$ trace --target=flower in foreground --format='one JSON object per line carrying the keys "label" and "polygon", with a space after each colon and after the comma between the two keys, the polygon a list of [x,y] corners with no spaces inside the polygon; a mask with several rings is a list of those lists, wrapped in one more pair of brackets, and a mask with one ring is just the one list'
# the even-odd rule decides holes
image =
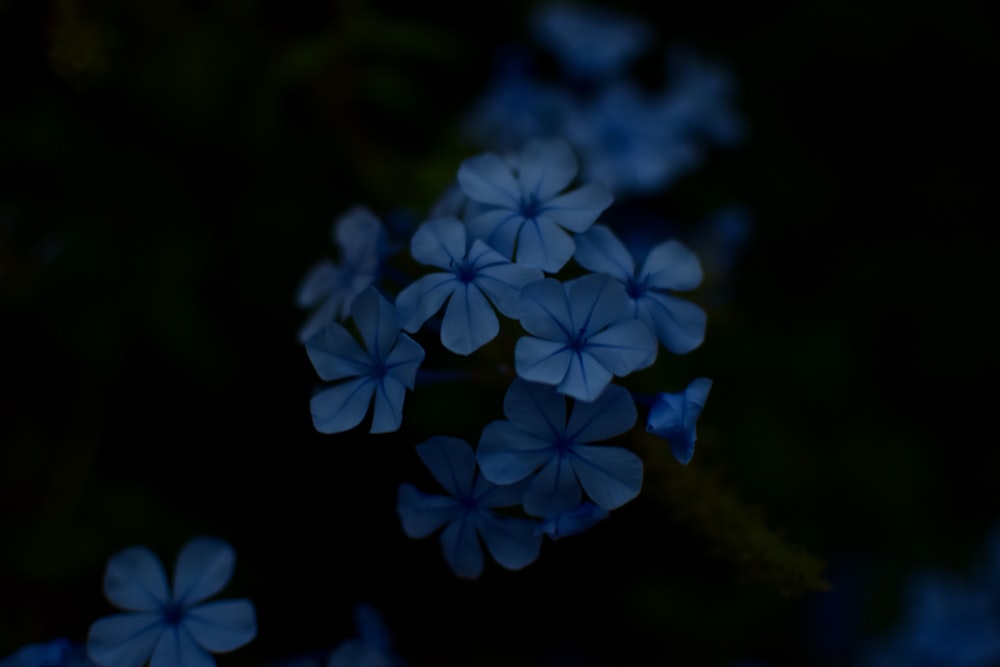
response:
{"label": "flower in foreground", "polygon": [[692,290],[701,283],[703,275],[700,263],[696,255],[680,242],[673,240],[659,244],[651,249],[638,273],[632,255],[607,226],[597,225],[577,238],[575,259],[583,268],[611,276],[625,288],[632,316],[645,323],[667,349],[676,354],[686,354],[703,343],[706,325],[706,314],[702,308],[688,301],[673,296],[670,292]]}
{"label": "flower in foreground", "polygon": [[257,629],[254,607],[250,601],[245,599],[204,602],[227,584],[233,573],[235,554],[230,544],[216,538],[202,537],[188,542],[178,556],[171,588],[160,560],[149,549],[140,546],[128,548],[111,558],[105,571],[104,592],[109,601],[128,612],[100,619],[91,626],[86,643],[89,658],[103,667],[139,667],[149,660],[151,667],[214,667],[215,661],[211,654],[230,651],[245,645],[255,637]]}
{"label": "flower in foreground", "polygon": [[531,336],[520,337],[515,348],[515,366],[518,376],[532,382],[554,385],[559,392],[584,401],[595,400],[609,384],[613,376],[623,376],[651,364],[655,359],[657,344],[647,326],[631,317],[625,290],[618,282],[606,275],[591,274],[565,284],[549,279],[527,285],[521,292],[520,323]]}
{"label": "flower in foreground", "polygon": [[366,414],[374,396],[374,411],[370,433],[382,433],[398,430],[402,420],[402,409],[406,390],[413,388],[417,370],[425,355],[422,347],[402,332],[396,308],[390,304],[372,287],[355,298],[351,308],[352,316],[366,348],[360,346],[343,326],[333,322],[306,343],[306,350],[319,376],[325,381],[346,380],[319,392],[312,398],[311,409],[314,425],[318,431],[329,434],[348,430],[360,423]]}
{"label": "flower in foreground", "polygon": [[703,409],[713,381],[707,378],[697,378],[691,382],[683,392],[658,394],[650,410],[647,422],[647,431],[668,440],[675,459],[685,465],[692,459],[696,441],[696,423]]}
{"label": "flower in foreground", "polygon": [[492,509],[520,504],[524,485],[497,486],[476,473],[476,458],[470,446],[461,439],[438,436],[430,439],[417,447],[417,452],[433,476],[450,496],[424,494],[408,483],[400,486],[397,508],[405,533],[412,538],[424,538],[444,526],[440,537],[445,558],[456,575],[467,578],[478,578],[483,566],[483,555],[479,539],[483,541],[494,559],[503,567],[513,570],[521,569],[537,558],[541,542],[540,536],[535,534],[536,521],[499,515]]}
{"label": "flower in foreground", "polygon": [[507,317],[516,318],[518,311],[520,292],[524,285],[542,279],[541,271],[513,264],[477,238],[468,249],[465,226],[455,217],[427,221],[416,231],[411,241],[411,255],[420,263],[438,267],[446,270],[425,275],[401,291],[396,301],[404,329],[412,333],[417,331],[426,320],[448,303],[441,328],[441,342],[448,350],[466,356],[495,338],[501,328],[490,302]]}
{"label": "flower in foreground", "polygon": [[574,241],[567,231],[579,233],[587,230],[614,199],[609,190],[602,183],[591,183],[560,195],[576,176],[578,168],[577,160],[569,146],[561,139],[529,141],[518,155],[515,168],[495,154],[487,153],[467,159],[460,166],[458,177],[462,189],[470,200],[480,205],[468,216],[467,223],[474,237],[481,239],[506,258],[515,258],[518,264],[551,273],[559,271],[573,255]]}
{"label": "flower in foreground", "polygon": [[550,518],[581,505],[583,490],[599,508],[608,511],[618,508],[637,496],[641,488],[643,473],[642,461],[632,452],[623,448],[587,444],[626,433],[638,419],[635,405],[628,390],[612,384],[593,402],[576,401],[567,423],[566,416],[566,398],[551,387],[515,379],[504,398],[504,412],[509,421],[495,421],[484,427],[477,452],[480,469],[487,479],[498,484],[511,484],[530,479],[523,498],[524,508],[529,515]]}

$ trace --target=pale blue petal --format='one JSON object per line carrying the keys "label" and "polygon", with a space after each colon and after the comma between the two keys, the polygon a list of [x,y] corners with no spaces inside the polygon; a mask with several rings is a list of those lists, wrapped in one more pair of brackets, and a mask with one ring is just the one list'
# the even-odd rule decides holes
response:
{"label": "pale blue petal", "polygon": [[560,139],[528,141],[518,157],[517,167],[522,199],[534,197],[543,202],[549,199],[569,185],[577,173],[578,165],[574,153],[566,142]]}
{"label": "pale blue petal", "polygon": [[574,240],[576,247],[574,258],[582,267],[590,271],[607,274],[612,276],[623,284],[634,277],[635,267],[634,260],[624,245],[613,233],[609,228],[603,225],[595,225],[585,232],[576,236]]}
{"label": "pale blue petal", "polygon": [[649,365],[650,356],[655,358],[657,343],[646,324],[638,320],[624,320],[590,337],[585,351],[615,375],[621,377]]}
{"label": "pale blue petal", "polygon": [[[522,504],[524,488],[526,487],[525,480],[516,483],[499,485],[488,480],[485,475],[481,474],[476,479],[473,491],[473,496],[480,507],[487,508],[509,507]],[[545,461],[540,461],[539,466]]]}
{"label": "pale blue petal", "polygon": [[631,451],[622,448],[605,446],[580,445],[572,447],[572,465],[580,484],[594,503],[608,511],[618,508],[636,497],[641,490],[643,475],[643,467],[641,459]]}
{"label": "pale blue petal", "polygon": [[545,202],[542,217],[561,227],[573,232],[580,233],[587,231],[600,215],[610,206],[614,198],[611,192],[602,182],[592,182],[565,194]]}
{"label": "pale blue petal", "polygon": [[551,273],[558,272],[571,258],[575,249],[573,238],[545,216],[540,216],[536,219],[526,221],[521,227],[517,239],[516,261],[518,265],[539,269]]}
{"label": "pale blue petal", "polygon": [[178,557],[174,571],[173,590],[174,602],[188,606],[199,602],[221,591],[232,577],[235,564],[235,552],[231,545],[223,540],[212,537],[202,537],[190,540],[182,549]]}
{"label": "pale blue petal", "polygon": [[482,432],[477,451],[477,457],[481,473],[487,480],[497,484],[507,485],[516,483],[528,476],[555,456],[554,442],[534,434],[529,433],[506,421],[494,421],[487,425]]}
{"label": "pale blue petal", "polygon": [[537,560],[541,544],[541,538],[535,534],[536,521],[511,517],[496,516],[489,512],[481,512],[478,517],[478,530],[490,553],[498,564],[509,570],[518,570]]}
{"label": "pale blue petal", "polygon": [[339,245],[342,251],[341,257],[346,261],[353,263],[357,266],[372,270],[376,268],[379,246],[383,232],[382,222],[367,208],[361,205],[356,205],[346,212],[335,221],[333,228],[334,241]]}
{"label": "pale blue petal", "polygon": [[339,290],[334,293],[315,310],[299,330],[297,335],[299,342],[304,344],[320,332],[329,324],[338,318],[338,314],[346,300],[346,294]]}
{"label": "pale blue petal", "polygon": [[454,499],[445,496],[424,494],[409,484],[401,484],[397,504],[397,511],[400,517],[405,534],[412,538],[424,538],[435,532],[454,517],[459,510],[458,504]]}
{"label": "pale blue petal", "polygon": [[566,421],[566,402],[564,397],[556,392],[551,386],[536,384],[516,378],[509,387],[504,400],[504,414],[510,421],[524,430],[554,442],[564,433]]}
{"label": "pale blue petal", "polygon": [[376,381],[368,376],[348,381],[317,393],[311,400],[310,405],[314,426],[318,432],[329,434],[346,431],[359,424],[367,412],[376,386]]}
{"label": "pale blue petal", "polygon": [[104,575],[103,588],[106,597],[113,604],[123,609],[134,611],[153,611],[161,609],[170,599],[170,595],[166,575],[161,562],[155,554],[146,547],[136,546],[126,549],[113,556],[107,564]]}
{"label": "pale blue petal", "polygon": [[609,276],[602,274],[588,274],[567,284],[571,318],[574,330],[584,332],[590,336],[614,322],[628,315],[629,303],[623,284]]}
{"label": "pale blue petal", "polygon": [[385,299],[374,287],[370,287],[356,297],[352,303],[351,310],[353,318],[359,330],[363,341],[371,356],[376,359],[384,360],[389,353],[401,329],[396,308]]}
{"label": "pale blue petal", "polygon": [[525,492],[524,501],[524,509],[530,516],[547,517],[558,514],[578,505],[582,498],[581,489],[568,458],[556,456],[544,466],[532,480]]}
{"label": "pale blue petal", "polygon": [[175,626],[167,629],[162,635],[153,652],[150,662],[149,667],[215,667],[215,660],[206,650],[199,645],[183,626]]}
{"label": "pale blue petal", "polygon": [[640,278],[645,279],[650,286],[663,289],[684,291],[696,288],[701,282],[703,278],[702,266],[696,254],[681,243],[675,240],[671,240],[657,245],[651,250],[644,263]]}
{"label": "pale blue petal", "polygon": [[296,296],[296,302],[299,307],[306,308],[313,307],[335,290],[337,282],[337,269],[331,261],[325,260],[312,267],[306,275],[299,287]]}
{"label": "pale blue petal", "polygon": [[406,334],[401,334],[397,340],[396,345],[384,361],[386,368],[386,377],[394,380],[412,390],[414,386],[415,379],[419,366],[425,357],[425,352],[422,347]]}
{"label": "pale blue petal", "polygon": [[508,209],[493,208],[475,211],[467,217],[468,232],[473,238],[481,240],[494,250],[507,259],[513,258],[517,236],[525,220],[523,216],[516,212]]}
{"label": "pale blue petal", "polygon": [[477,238],[470,251],[470,262],[474,262],[476,277],[473,282],[480,288],[502,314],[511,318],[518,318],[520,311],[520,295],[524,286],[542,280],[545,275],[539,270],[512,264]]}
{"label": "pale blue petal", "polygon": [[573,353],[564,378],[555,386],[558,392],[583,401],[593,401],[602,393],[609,384],[612,378],[612,373],[597,359],[586,351]]}
{"label": "pale blue petal", "polygon": [[567,437],[575,443],[585,443],[596,442],[623,434],[633,427],[637,419],[637,411],[630,392],[618,385],[609,385],[599,397],[592,402],[576,402],[566,428]]}
{"label": "pale blue petal", "polygon": [[690,462],[693,455],[697,437],[696,432],[696,422],[702,411],[712,384],[709,378],[697,378],[690,383],[684,392],[659,394],[650,409],[646,427],[648,431],[668,440],[675,459],[685,465]]}
{"label": "pale blue petal", "polygon": [[387,648],[391,646],[391,636],[380,614],[372,605],[365,603],[360,603],[354,607],[355,626],[359,637],[367,643],[373,646]]}
{"label": "pale blue petal", "polygon": [[441,535],[441,542],[446,560],[455,574],[460,577],[467,578],[476,578],[480,575],[483,565],[483,555],[472,515],[466,514],[451,522],[444,530]]}
{"label": "pale blue petal", "polygon": [[234,650],[245,645],[255,638],[257,631],[257,625],[254,605],[248,599],[237,599],[210,602],[187,611],[182,625],[200,645],[210,651],[218,653]]}
{"label": "pale blue petal", "polygon": [[387,376],[378,381],[375,397],[373,417],[370,432],[374,434],[381,433],[395,432],[400,428],[402,420],[402,412],[406,391],[406,387],[392,378]]}
{"label": "pale blue petal", "polygon": [[403,329],[412,333],[418,331],[425,321],[438,312],[452,293],[460,284],[454,273],[432,273],[418,279],[403,289],[396,298],[396,303]]}
{"label": "pale blue petal", "polygon": [[574,535],[581,533],[609,516],[607,511],[590,502],[584,502],[576,507],[546,520],[535,530],[540,534],[544,533],[554,540]]}
{"label": "pale blue petal", "polygon": [[455,265],[461,263],[466,253],[466,235],[465,226],[457,219],[453,217],[448,217],[424,222],[413,234],[410,245],[411,254],[417,262],[449,270]]}
{"label": "pale blue petal", "polygon": [[500,328],[499,322],[491,306],[477,286],[471,283],[459,283],[449,301],[441,327],[441,342],[445,348],[459,355],[468,355],[492,340],[498,335]]}
{"label": "pale blue petal", "polygon": [[320,378],[327,381],[369,374],[372,362],[371,356],[355,340],[345,328],[332,321],[319,333],[306,341],[306,351]]}
{"label": "pale blue petal", "polygon": [[713,383],[711,379],[702,377],[692,380],[684,392],[686,407],[683,424],[685,428],[693,429],[703,409]]}
{"label": "pale blue petal", "polygon": [[139,612],[139,613],[120,614],[100,619],[90,626],[87,641],[87,653],[91,660],[105,667],[139,667],[147,662],[167,627],[162,613]]}
{"label": "pale blue petal", "polygon": [[436,436],[415,447],[418,455],[433,476],[452,497],[463,498],[471,496],[476,468],[476,457],[471,447],[463,440],[454,437]]}
{"label": "pale blue petal", "polygon": [[495,154],[487,153],[464,160],[458,170],[458,180],[463,191],[472,200],[486,204],[512,209],[516,209],[520,202],[520,189],[508,164]]}
{"label": "pale blue petal", "polygon": [[676,354],[685,354],[700,346],[704,339],[707,318],[704,309],[690,302],[670,295],[655,292],[648,292],[638,300],[640,316],[650,324],[660,342],[670,351]]}
{"label": "pale blue petal", "polygon": [[528,284],[522,288],[519,313],[520,323],[528,333],[541,338],[558,341],[569,341],[578,333],[573,330],[568,297],[564,288],[557,280],[549,278],[545,280]]}
{"label": "pale blue petal", "polygon": [[564,343],[529,337],[520,337],[515,346],[515,368],[518,376],[528,381],[552,385],[559,384],[564,380],[575,357],[574,352],[570,349]]}

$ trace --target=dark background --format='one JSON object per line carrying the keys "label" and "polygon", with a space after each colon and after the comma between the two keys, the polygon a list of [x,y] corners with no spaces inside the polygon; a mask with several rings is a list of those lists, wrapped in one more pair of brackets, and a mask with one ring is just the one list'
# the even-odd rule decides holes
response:
{"label": "dark background", "polygon": [[[995,424],[997,105],[985,98],[997,86],[997,31],[974,2],[771,3],[767,9],[710,2],[671,2],[653,15],[636,2],[622,6],[655,25],[663,44],[689,44],[733,71],[748,139],[735,150],[715,152],[653,205],[685,234],[719,206],[738,203],[753,213],[753,237],[740,263],[726,279],[726,300],[710,303],[707,343],[668,370],[669,390],[706,374],[717,382],[700,425],[699,450],[688,469],[666,462],[638,499],[583,537],[545,544],[538,562],[514,574],[489,563],[479,581],[451,575],[435,540],[409,541],[394,511],[396,489],[405,480],[432,491],[412,445],[445,431],[475,441],[480,425],[446,388],[408,395],[404,429],[393,436],[321,435],[312,430],[307,401],[318,382],[294,335],[304,318],[292,295],[306,269],[328,255],[330,222],[350,205],[363,203],[384,216],[403,210],[418,221],[463,160],[479,151],[457,133],[459,121],[489,81],[498,47],[524,38],[530,3],[514,3],[483,16],[481,7],[426,7],[423,3],[60,0],[0,3],[0,657],[21,645],[66,636],[82,642],[91,622],[113,611],[100,594],[105,560],[127,545],[147,544],[168,563],[188,538],[209,533],[230,540],[239,554],[235,580],[222,596],[250,596],[258,609],[259,637],[220,665],[258,664],[330,646],[353,634],[351,610],[360,600],[383,611],[399,651],[412,665],[719,665],[754,656],[776,665],[849,665],[866,638],[880,636],[896,621],[914,567],[938,566],[966,573],[1000,512]],[[500,392],[477,401],[484,419],[499,418]],[[821,560],[830,591],[816,591]]]}

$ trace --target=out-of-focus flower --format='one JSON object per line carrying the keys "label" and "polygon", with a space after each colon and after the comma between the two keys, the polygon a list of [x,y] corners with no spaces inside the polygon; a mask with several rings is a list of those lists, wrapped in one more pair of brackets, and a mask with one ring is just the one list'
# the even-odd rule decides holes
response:
{"label": "out-of-focus flower", "polygon": [[706,378],[698,378],[690,382],[683,392],[658,394],[650,409],[646,430],[669,441],[672,453],[677,461],[685,465],[692,459],[697,438],[696,431],[697,420],[703,409],[713,381]]}
{"label": "out-of-focus flower", "polygon": [[391,638],[378,611],[370,605],[362,603],[355,608],[355,620],[358,637],[344,642],[337,647],[329,657],[327,667],[399,667],[405,663],[393,650]]}

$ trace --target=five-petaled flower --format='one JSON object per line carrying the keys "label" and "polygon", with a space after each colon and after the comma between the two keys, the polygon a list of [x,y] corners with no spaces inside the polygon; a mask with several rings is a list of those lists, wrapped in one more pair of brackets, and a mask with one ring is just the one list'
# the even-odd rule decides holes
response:
{"label": "five-petaled flower", "polygon": [[179,554],[174,571],[173,586],[169,586],[162,563],[149,549],[139,546],[126,549],[109,559],[104,578],[104,592],[109,601],[128,612],[100,619],[91,626],[86,643],[89,658],[103,667],[139,667],[149,660],[151,667],[214,667],[215,660],[210,653],[227,652],[245,645],[255,637],[257,629],[254,607],[248,599],[204,601],[219,592],[231,579],[236,555],[229,544],[216,538],[202,537],[188,542]]}
{"label": "five-petaled flower", "polygon": [[697,378],[690,382],[687,388],[682,392],[658,394],[650,410],[647,422],[647,431],[667,439],[675,459],[686,466],[693,456],[696,440],[696,423],[703,409],[713,382],[707,378]]}
{"label": "five-petaled flower", "polygon": [[477,451],[477,457],[483,476],[496,484],[511,484],[530,479],[523,498],[524,509],[529,515],[550,518],[579,506],[582,499],[581,487],[599,508],[609,511],[617,508],[637,497],[642,485],[643,465],[638,456],[624,448],[586,444],[617,436],[631,429],[637,418],[636,407],[628,391],[612,384],[593,402],[576,401],[567,423],[566,414],[566,398],[551,387],[515,379],[505,396],[504,413],[510,421],[495,421],[484,427]]}
{"label": "five-petaled flower", "polygon": [[402,409],[406,390],[413,388],[417,370],[425,355],[423,348],[402,332],[396,308],[371,287],[354,299],[351,308],[352,316],[367,350],[362,348],[345,328],[334,321],[306,343],[306,350],[319,376],[328,381],[352,378],[319,392],[311,400],[311,410],[315,428],[322,433],[336,433],[351,429],[362,421],[374,396],[374,411],[370,433],[382,433],[398,430],[402,420]]}
{"label": "five-petaled flower", "polygon": [[559,392],[587,402],[596,399],[615,376],[623,376],[649,365],[655,360],[657,345],[647,326],[630,316],[625,290],[622,285],[607,275],[591,274],[565,284],[549,279],[528,285],[521,291],[520,323],[531,336],[520,337],[515,348],[515,368],[520,377],[532,382],[554,385]]}
{"label": "five-petaled flower", "polygon": [[396,300],[403,328],[413,333],[448,301],[441,329],[441,342],[448,350],[466,356],[495,338],[501,328],[490,302],[507,317],[517,318],[521,287],[544,277],[541,271],[513,264],[477,238],[468,249],[465,226],[455,217],[427,221],[418,228],[411,240],[411,254],[418,262],[448,270],[425,275],[402,290]]}
{"label": "five-petaled flower", "polygon": [[561,139],[530,141],[524,146],[513,167],[496,154],[488,153],[464,160],[457,175],[462,189],[472,202],[479,204],[468,216],[467,223],[473,236],[481,239],[507,258],[515,258],[518,264],[551,273],[559,271],[574,254],[574,241],[567,231],[578,233],[586,231],[614,199],[606,186],[600,183],[590,183],[565,194],[558,194],[568,186],[576,175],[578,167],[576,158],[569,146]]}
{"label": "five-petaled flower", "polygon": [[492,508],[513,506],[521,503],[524,486],[519,484],[499,486],[476,474],[476,457],[469,445],[461,439],[438,436],[430,439],[417,447],[418,454],[436,480],[443,486],[450,496],[426,495],[408,483],[400,486],[397,508],[406,534],[412,538],[426,537],[445,525],[440,537],[445,558],[456,575],[467,578],[478,578],[483,566],[483,555],[479,540],[480,536],[495,560],[505,568],[515,570],[525,567],[536,560],[542,539],[535,531],[538,522],[532,520],[499,515]]}

